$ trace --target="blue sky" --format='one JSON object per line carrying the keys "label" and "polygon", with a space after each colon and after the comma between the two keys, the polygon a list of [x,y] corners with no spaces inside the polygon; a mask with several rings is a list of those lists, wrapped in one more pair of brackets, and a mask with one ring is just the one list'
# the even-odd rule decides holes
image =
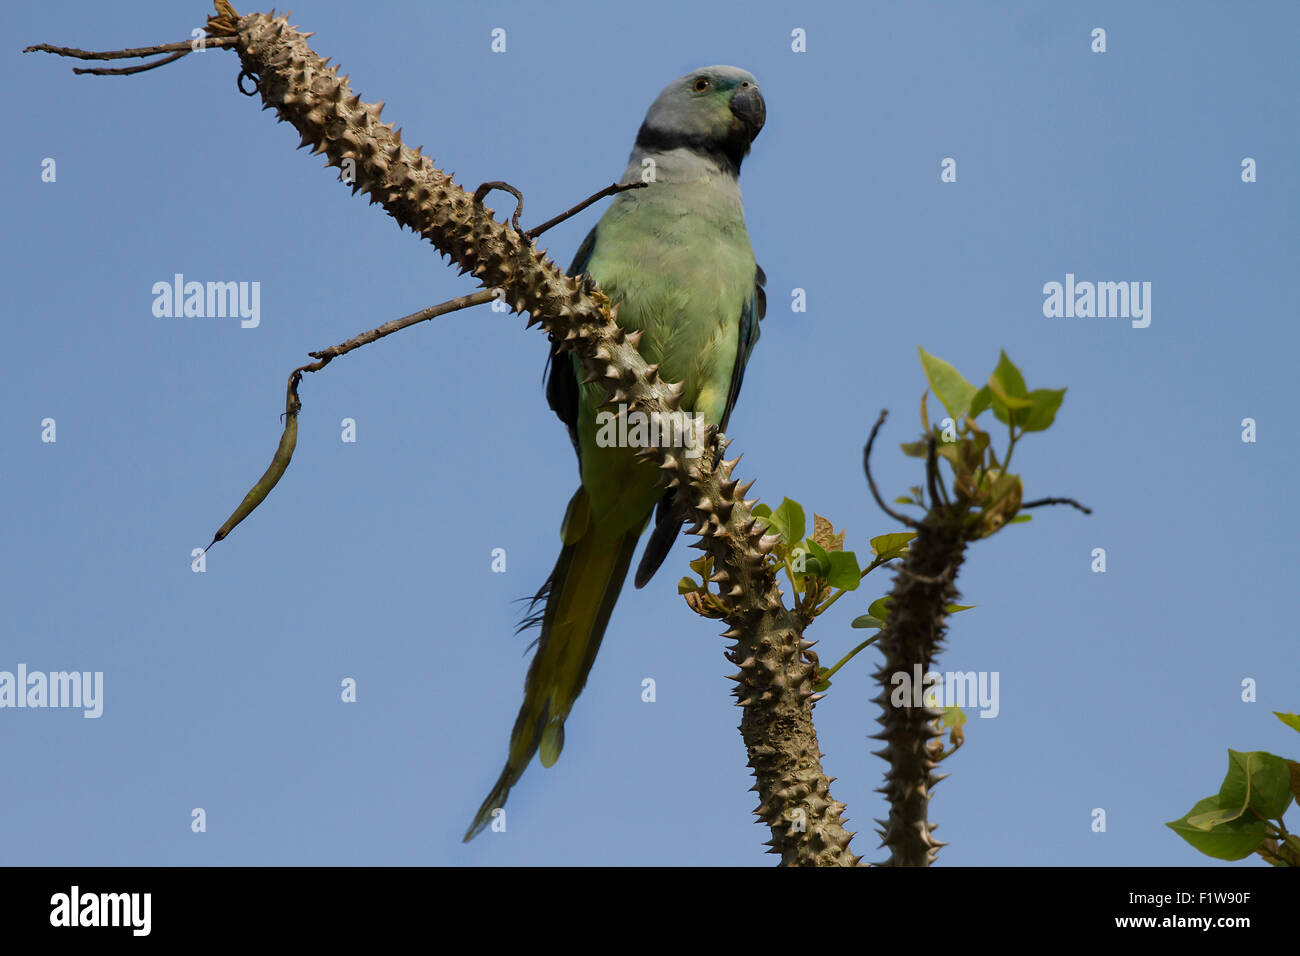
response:
{"label": "blue sky", "polygon": [[[568,440],[541,391],[545,338],[486,307],[441,318],[348,355],[305,382],[298,453],[278,489],[193,573],[190,562],[265,467],[278,437],[285,376],[313,350],[473,288],[423,243],[347,192],[285,125],[236,92],[234,54],[212,51],[132,79],[73,77],[69,62],[16,51],[39,41],[102,49],[186,39],[202,4],[54,2],[11,10],[3,29],[12,146],[4,151],[6,346],[0,354],[4,529],[0,558],[0,669],[103,671],[103,716],[68,710],[0,710],[0,740],[12,778],[0,791],[0,843],[10,864],[766,864],[718,627],[691,614],[673,587],[695,553],[680,542],[651,586],[622,596],[556,767],[532,766],[510,798],[506,833],[459,839],[501,767],[527,664],[515,599],[534,591],[553,565],[562,510],[578,479]],[[504,178],[526,194],[525,224],[538,223],[620,176],[643,112],[668,80],[706,63],[743,65],[762,82],[769,120],[741,174],[750,233],[768,280],[769,310],[730,432],[764,501],[790,496],[849,530],[849,548],[898,527],[872,504],[861,473],[861,448],[879,409],[890,408],[875,475],[891,498],[920,477],[896,446],[917,434],[918,344],[981,381],[1005,348],[1033,387],[1069,387],[1055,426],[1016,449],[1028,496],[1074,495],[1095,514],[1052,509],[971,548],[958,583],[971,610],[955,618],[940,668],[999,673],[999,716],[972,720],[931,806],[946,865],[1198,865],[1207,861],[1163,826],[1219,787],[1229,747],[1298,756],[1300,741],[1268,712],[1300,709],[1293,603],[1298,549],[1292,490],[1299,460],[1284,411],[1295,390],[1298,313],[1295,4],[808,4],[667,3],[644,6],[298,2],[292,18],[384,113],[466,186]],[[861,854],[879,860],[872,818],[884,815],[869,656],[845,668],[815,712],[821,746]],[[1042,287],[1065,278],[1151,282],[1151,323],[1044,317]],[[178,273],[198,280],[260,282],[260,322],[154,316],[152,286]],[[879,571],[810,630],[825,664],[862,638],[848,623],[890,585]],[[542,239],[563,266],[600,213],[593,208]],[[1089,52],[1095,27],[1107,30],[1107,53]],[[491,572],[492,549],[506,549],[507,573]],[[944,158],[957,161],[957,182],[939,181]],[[806,30],[807,52],[790,51],[792,29]],[[1107,572],[1091,572],[1093,548],[1106,549]],[[1256,160],[1258,182],[1242,183],[1243,158]],[[506,29],[506,53],[490,52],[495,27]],[[339,700],[344,678],[356,680],[357,702]],[[807,312],[790,311],[793,289],[806,290]],[[1257,442],[1242,442],[1242,419],[1257,421]],[[192,809],[206,811],[207,832],[191,832]],[[641,702],[644,678],[656,680],[657,702]]]}

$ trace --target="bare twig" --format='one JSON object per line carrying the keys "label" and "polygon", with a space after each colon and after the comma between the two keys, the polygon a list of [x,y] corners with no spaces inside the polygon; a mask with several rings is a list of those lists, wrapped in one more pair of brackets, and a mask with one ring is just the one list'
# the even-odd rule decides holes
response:
{"label": "bare twig", "polygon": [[611,184],[570,209],[532,229],[525,233],[528,238],[534,239],[553,227],[577,214],[596,202],[603,198],[633,189],[645,188],[650,184],[643,181],[625,184]]}
{"label": "bare twig", "polygon": [[941,480],[937,463],[936,440],[932,432],[927,439],[926,475],[928,488],[932,503],[931,507],[936,509],[949,506],[946,491],[941,495]]}
{"label": "bare twig", "polygon": [[511,193],[517,200],[516,209],[511,219],[511,223],[516,232],[520,232],[519,219],[523,209],[524,200],[521,192],[510,184],[503,181],[490,181],[480,185],[473,195],[474,201],[481,204],[488,193],[495,189]]}
{"label": "bare twig", "polygon": [[911,528],[918,528],[919,524],[915,520],[897,513],[888,507],[880,494],[870,470],[870,456],[876,437],[888,414],[887,410],[882,410],[878,419],[873,427],[864,450],[864,468],[870,490],[879,507],[893,519]]}
{"label": "bare twig", "polygon": [[[640,182],[623,184],[611,184],[557,216],[521,234],[526,238],[534,239],[553,227],[571,218],[602,198],[633,189],[646,188],[650,183]],[[474,193],[475,201],[481,203],[486,195],[495,188],[511,193],[517,200],[516,209],[511,219],[512,227],[520,233],[519,220],[523,210],[524,199],[520,191],[502,180],[482,183]]]}
{"label": "bare twig", "polygon": [[1071,506],[1081,511],[1086,514],[1092,514],[1092,509],[1070,498],[1065,498],[1049,497],[1027,502],[1021,504],[1020,510],[1023,510],[1042,506],[1063,504]]}
{"label": "bare twig", "polygon": [[[398,319],[393,320],[369,331],[360,334],[338,345],[318,351],[308,352],[310,356],[327,362],[362,346],[410,326],[450,312],[491,302],[495,296],[494,290],[486,289],[461,296]],[[319,369],[304,366],[305,371],[315,371]]]}
{"label": "bare twig", "polygon": [[160,67],[177,60],[187,55],[193,51],[185,50],[152,62],[131,67],[115,68],[73,68],[74,74],[83,74],[107,76],[121,76],[139,74]]}
{"label": "bare twig", "polygon": [[224,538],[262,503],[280,480],[291,461],[296,447],[299,414],[302,404],[298,395],[298,387],[304,372],[320,371],[335,358],[409,326],[449,312],[485,303],[495,298],[494,290],[479,290],[385,324],[328,349],[307,353],[319,361],[292,370],[288,380],[282,436],[271,464],[227,520],[216,533],[205,551]]}
{"label": "bare twig", "polygon": [[[130,75],[144,72],[168,64],[196,50],[191,40],[172,43],[112,51],[90,51],[41,43],[24,48],[23,52],[46,52],[61,56],[87,60],[108,60],[145,57],[168,53],[173,54],[150,63],[124,68],[73,68],[74,74],[103,75]],[[207,37],[202,40],[202,48],[232,48],[237,41],[232,37],[219,38]]]}
{"label": "bare twig", "polygon": [[[61,56],[89,60],[107,60],[145,57],[174,52],[190,52],[192,48],[192,41],[183,41],[138,48],[131,48],[113,51],[89,51],[68,47],[62,47],[44,43],[34,45],[24,48],[23,52],[45,52]],[[215,47],[229,47],[233,45],[233,38],[204,39],[204,45]]]}

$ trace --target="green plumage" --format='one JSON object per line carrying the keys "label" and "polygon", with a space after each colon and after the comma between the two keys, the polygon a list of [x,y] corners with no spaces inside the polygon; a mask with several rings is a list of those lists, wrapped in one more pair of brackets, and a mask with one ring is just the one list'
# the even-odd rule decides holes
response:
{"label": "green plumage", "polygon": [[[761,270],[757,268],[745,225],[737,176],[741,160],[766,119],[763,101],[753,76],[731,67],[709,67],[684,76],[665,89],[645,118],[623,182],[654,176],[650,187],[619,194],[580,249],[570,273],[588,272],[617,306],[617,322],[626,329],[643,331],[639,349],[646,362],[658,364],[662,380],[683,383],[682,410],[701,414],[707,423],[724,426],[740,388],[744,365],[756,339],[763,307]],[[514,726],[507,763],[464,838],[468,840],[484,828],[539,748],[544,765],[553,764],[563,745],[565,719],[585,683],[641,534],[659,503],[659,516],[637,576],[640,587],[664,559],[683,519],[657,484],[658,469],[635,458],[637,447],[600,447],[597,415],[607,393],[599,382],[580,387],[576,357],[554,352],[547,399],[568,428],[579,457],[582,484],[570,502],[561,531],[562,549],[552,574],[534,602],[544,602],[537,653],[527,675],[524,701]]]}

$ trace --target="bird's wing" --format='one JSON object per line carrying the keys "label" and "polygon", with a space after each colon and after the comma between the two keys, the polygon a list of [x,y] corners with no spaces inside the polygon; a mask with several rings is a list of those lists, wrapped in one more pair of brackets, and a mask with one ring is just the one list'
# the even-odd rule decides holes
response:
{"label": "bird's wing", "polygon": [[725,432],[730,415],[735,406],[743,382],[744,372],[751,353],[760,335],[760,320],[765,316],[766,308],[765,282],[767,278],[761,267],[756,266],[754,295],[743,307],[740,323],[737,357],[733,369],[726,405],[719,428]]}
{"label": "bird's wing", "polygon": [[[759,323],[766,311],[765,281],[766,277],[761,267],[756,266],[754,294],[744,305],[741,312],[736,362],[733,367],[727,401],[719,428],[725,431],[730,414],[736,403],[743,381],[745,367],[760,333]],[[667,557],[686,518],[676,508],[674,493],[670,490],[659,501],[655,516],[654,526],[636,571],[634,586],[639,589],[649,582]]]}
{"label": "bird's wing", "polygon": [[[577,430],[579,395],[577,379],[571,357],[558,351],[556,340],[553,333],[550,337],[551,348],[547,361],[550,370],[546,380],[546,395],[548,404],[567,428],[576,453],[581,458]],[[580,246],[567,274],[571,276],[577,276],[585,273],[595,247],[597,228],[593,227]]]}

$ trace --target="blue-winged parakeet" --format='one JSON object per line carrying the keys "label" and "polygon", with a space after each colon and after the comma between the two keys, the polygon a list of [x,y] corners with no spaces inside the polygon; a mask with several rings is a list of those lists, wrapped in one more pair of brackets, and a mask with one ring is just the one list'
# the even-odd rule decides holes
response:
{"label": "blue-winged parakeet", "polygon": [[[648,188],[620,192],[582,244],[568,273],[590,275],[617,307],[616,319],[623,328],[642,331],[638,350],[666,382],[683,383],[682,408],[725,430],[765,309],[764,276],[755,259],[745,225],[738,178],[741,163],[765,122],[765,103],[755,77],[736,67],[715,66],[695,70],[667,85],[647,112],[621,182],[650,181]],[[655,516],[653,530],[635,576],[636,587],[644,586],[663,562],[684,521],[671,493],[658,486],[659,469],[636,458],[637,448],[600,445],[597,415],[607,395],[602,383],[582,384],[576,356],[556,350],[554,341],[546,391],[549,404],[567,427],[579,460],[581,484],[570,500],[561,530],[562,549],[552,573],[534,601],[543,608],[531,621],[541,626],[536,655],[527,674],[524,699],[511,735],[508,760],[497,782],[479,810],[464,839],[469,840],[486,826],[539,748],[543,765],[554,764],[564,743],[564,723],[587,678],[643,530]]]}

